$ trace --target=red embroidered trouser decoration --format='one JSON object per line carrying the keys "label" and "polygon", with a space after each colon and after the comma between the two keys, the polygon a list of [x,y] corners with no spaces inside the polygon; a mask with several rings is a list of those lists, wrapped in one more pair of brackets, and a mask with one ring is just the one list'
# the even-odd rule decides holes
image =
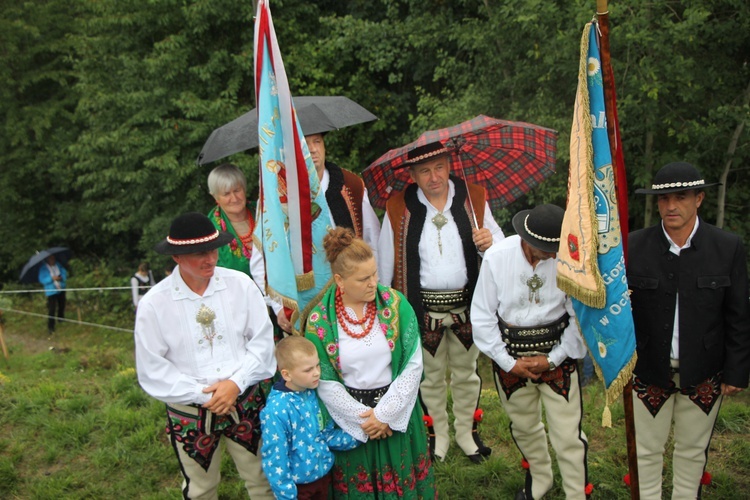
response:
{"label": "red embroidered trouser decoration", "polygon": [[672,380],[666,389],[653,385],[647,384],[637,376],[634,377],[633,389],[638,398],[642,401],[647,410],[654,416],[656,415],[672,394],[679,393],[686,396],[708,416],[721,394],[721,372],[693,386],[682,388],[678,388]]}
{"label": "red embroidered trouser decoration", "polygon": [[[561,365],[553,370],[542,373],[539,379],[530,381],[536,384],[545,383],[556,393],[562,395],[567,402],[569,396],[571,381],[571,374],[576,371],[577,366],[575,361],[567,358]],[[493,370],[499,378],[502,389],[508,400],[516,390],[526,386],[529,380],[504,371],[493,360],[492,364]]]}
{"label": "red embroidered trouser decoration", "polygon": [[238,399],[234,409],[237,417],[218,416],[199,406],[175,405],[167,405],[167,424],[166,431],[176,443],[182,445],[184,452],[206,471],[211,464],[212,457],[218,446],[220,438],[223,436],[241,445],[256,456],[261,435],[260,410],[265,406],[265,394],[260,384],[270,384],[270,380],[250,387]]}
{"label": "red embroidered trouser decoration", "polygon": [[[443,326],[443,319],[438,319],[432,316],[429,312],[425,312],[423,321],[424,327],[422,338],[422,345],[430,354],[434,356],[447,329]],[[459,313],[449,313],[454,323],[450,326],[451,330],[465,348],[470,349],[473,344],[472,329],[469,317],[469,309],[467,308]],[[436,313],[439,315],[443,315],[447,313]]]}

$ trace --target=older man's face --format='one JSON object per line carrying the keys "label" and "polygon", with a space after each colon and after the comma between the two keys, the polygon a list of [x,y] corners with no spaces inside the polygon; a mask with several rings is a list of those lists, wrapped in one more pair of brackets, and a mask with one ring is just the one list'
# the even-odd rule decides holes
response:
{"label": "older man's face", "polygon": [[420,163],[410,168],[409,172],[411,178],[425,194],[429,200],[438,199],[444,199],[448,193],[448,183],[450,171],[450,159],[447,155],[443,155],[431,160]]}
{"label": "older man's face", "polygon": [[206,251],[205,252],[177,255],[173,256],[173,260],[179,265],[179,271],[184,281],[190,285],[192,282],[204,282],[208,280],[213,276],[218,259],[218,249]]}
{"label": "older man's face", "polygon": [[324,138],[322,134],[313,134],[305,137],[306,142],[319,177],[321,177],[325,168],[325,161],[326,151]]}
{"label": "older man's face", "polygon": [[667,233],[671,235],[682,230],[691,231],[694,226],[698,210],[705,196],[705,193],[692,190],[687,190],[674,193],[660,194],[657,199],[658,209]]}

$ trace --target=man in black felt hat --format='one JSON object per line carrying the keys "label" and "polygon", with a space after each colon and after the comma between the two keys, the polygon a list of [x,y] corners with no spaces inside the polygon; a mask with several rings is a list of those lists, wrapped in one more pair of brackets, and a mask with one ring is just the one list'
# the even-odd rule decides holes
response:
{"label": "man in black felt hat", "polygon": [[410,150],[406,163],[413,183],[389,198],[378,245],[378,269],[380,282],[404,293],[420,321],[425,376],[420,388],[420,400],[425,411],[430,432],[430,449],[436,460],[443,461],[450,445],[447,399],[446,371],[450,370],[450,385],[453,405],[455,441],[472,463],[480,463],[491,453],[491,449],[483,444],[476,429],[482,415],[479,405],[481,380],[477,372],[478,349],[473,345],[468,305],[475,285],[482,253],[505,236],[492,217],[484,188],[451,176],[450,150],[438,141]]}
{"label": "man in black felt hat", "polygon": [[745,249],[739,237],[707,223],[698,216],[698,210],[705,198],[704,188],[718,183],[706,183],[699,171],[690,163],[676,162],[665,165],[657,172],[650,188],[635,190],[639,194],[656,194],[661,223],[629,234],[629,256],[627,270],[636,334],[638,362],[635,368],[634,389],[634,411],[641,499],[661,499],[664,446],[674,421],[673,483],[672,498],[699,498],[711,435],[723,396],[735,394],[747,386],[750,372],[750,313]]}
{"label": "man in black felt hat", "polygon": [[273,495],[261,468],[259,415],[276,368],[272,328],[263,297],[255,283],[244,273],[216,266],[219,248],[231,241],[232,235],[217,230],[204,214],[188,213],[173,219],[167,238],[154,247],[157,252],[171,256],[177,264],[172,274],[149,290],[139,302],[135,327],[135,347],[137,374],[140,384],[148,394],[166,404],[168,420],[167,430],[184,478],[182,491],[185,498],[217,498],[222,450],[230,452],[250,497],[272,499]]}
{"label": "man in black felt hat", "polygon": [[517,213],[511,221],[517,233],[489,249],[485,254],[471,306],[474,342],[492,361],[496,384],[502,404],[511,421],[510,428],[513,439],[524,457],[524,467],[528,464],[525,485],[518,491],[516,499],[539,499],[553,487],[553,471],[540,409],[544,405],[551,443],[556,452],[566,499],[584,499],[591,490],[587,476],[587,439],[582,430],[582,398],[576,360],[584,357],[586,350],[575,319],[571,299],[557,287],[556,253],[559,247],[564,210],[558,206],[547,204]]}

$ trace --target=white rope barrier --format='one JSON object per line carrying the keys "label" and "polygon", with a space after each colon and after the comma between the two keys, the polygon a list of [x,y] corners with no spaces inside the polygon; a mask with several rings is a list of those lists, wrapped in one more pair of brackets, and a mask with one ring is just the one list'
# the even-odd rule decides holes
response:
{"label": "white rope barrier", "polygon": [[[128,329],[105,325],[87,322],[55,317],[56,321],[62,321],[77,324],[96,327],[131,333],[133,332],[133,329]],[[9,312],[48,319],[50,318],[50,316],[42,314],[16,310],[7,308],[0,308],[0,312]]]}
{"label": "white rope barrier", "polygon": [[[122,287],[100,287],[78,288],[66,288],[62,290],[66,292],[71,291],[94,291],[117,290],[132,290],[132,286],[124,286]],[[0,291],[0,294],[9,294],[36,293],[43,293],[46,291],[43,289],[34,289],[32,290],[4,290]],[[150,286],[147,288],[151,288]]]}

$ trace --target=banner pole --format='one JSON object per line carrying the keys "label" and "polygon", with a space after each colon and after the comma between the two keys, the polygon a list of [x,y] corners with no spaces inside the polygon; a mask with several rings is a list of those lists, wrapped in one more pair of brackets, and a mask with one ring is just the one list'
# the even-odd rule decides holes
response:
{"label": "banner pole", "polygon": [[[616,112],[613,108],[614,100],[614,78],[611,65],[609,37],[609,13],[607,0],[596,0],[597,15],[601,37],[600,53],[602,61],[602,72],[608,137],[614,163],[621,154],[618,137]],[[632,379],[625,386],[622,393],[625,419],[625,424],[629,471],[631,499],[640,500],[639,489],[639,480],[637,458],[636,435],[633,412]],[[623,240],[627,239],[627,208],[625,208],[625,214],[620,214],[621,227],[623,228]],[[627,191],[626,186],[618,186],[618,203],[620,193],[625,193],[624,207],[627,207]],[[624,259],[627,263],[627,246],[623,245]]]}

